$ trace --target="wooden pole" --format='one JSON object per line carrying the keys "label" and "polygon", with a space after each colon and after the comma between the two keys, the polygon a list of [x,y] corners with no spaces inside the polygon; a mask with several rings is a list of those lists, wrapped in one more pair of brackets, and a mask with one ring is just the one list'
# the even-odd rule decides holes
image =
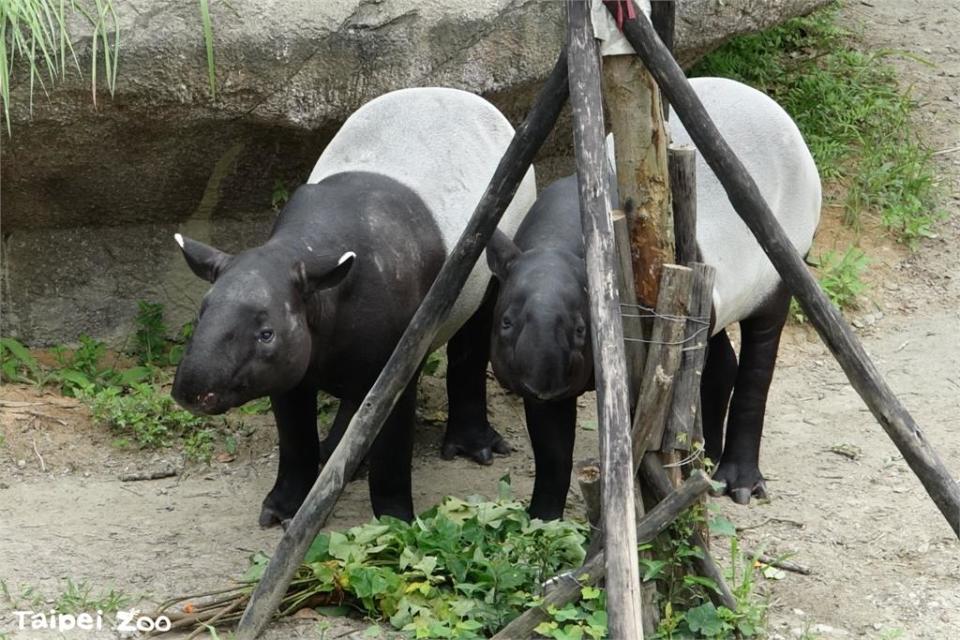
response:
{"label": "wooden pole", "polygon": [[[603,576],[604,552],[600,551],[579,568],[555,578],[547,584],[554,584],[548,591],[541,605],[527,610],[495,635],[491,640],[523,640],[530,637],[538,624],[551,618],[546,610],[551,606],[559,608],[579,599],[582,586],[596,583]],[[661,533],[684,511],[699,500],[711,488],[711,482],[703,472],[697,472],[675,490],[669,491],[657,505],[637,522],[637,538],[639,544],[650,542]],[[614,635],[611,630],[609,638],[628,637]],[[608,617],[611,608],[608,603]]]}
{"label": "wooden pole", "polygon": [[375,438],[380,428],[425,356],[439,329],[527,171],[535,155],[552,129],[568,96],[567,57],[564,50],[527,116],[516,132],[458,242],[449,255],[387,363],[352,419],[340,443],[324,466],[310,493],[284,533],[240,620],[237,633],[240,640],[252,640],[263,630],[275,612],[309,546],[327,518],[347,479],[351,477]]}
{"label": "wooden pole", "polygon": [[698,417],[700,413],[700,385],[710,333],[710,318],[715,268],[695,261],[689,265],[692,270],[692,282],[688,307],[688,317],[685,328],[683,352],[679,369],[675,377],[673,392],[673,401],[662,444],[664,450],[676,449],[684,451],[690,451],[703,444],[702,424],[698,429]]}
{"label": "wooden pole", "polygon": [[570,97],[572,110],[579,196],[585,245],[600,436],[604,538],[609,633],[611,637],[642,640],[641,604],[635,521],[633,466],[631,457],[629,407],[622,321],[616,278],[616,258],[612,221],[607,208],[607,180],[599,54],[589,16],[589,4],[581,0],[569,0],[568,5],[568,41]]}
{"label": "wooden pole", "polygon": [[687,266],[692,262],[701,260],[696,238],[697,219],[696,186],[696,150],[688,146],[669,146],[668,151],[669,180],[672,196],[676,254],[676,263]]}
{"label": "wooden pole", "polygon": [[[674,52],[675,29],[676,11],[676,0],[653,0],[651,3],[651,21],[656,33],[672,55]],[[661,103],[665,121],[669,118],[669,103],[665,95],[661,94]]]}
{"label": "wooden pole", "polygon": [[613,55],[603,59],[603,90],[610,118],[611,131],[614,138],[618,189],[622,208],[627,215],[630,229],[630,241],[637,298],[641,304],[653,308],[657,300],[662,265],[673,262],[674,246],[666,147],[667,141],[660,101],[660,93],[653,79],[635,55]]}
{"label": "wooden pole", "polygon": [[632,427],[632,447],[634,464],[638,467],[645,452],[659,450],[672,397],[673,379],[681,360],[687,306],[692,272],[686,267],[670,264],[664,266],[657,307],[639,399]]}
{"label": "wooden pole", "polygon": [[720,134],[677,63],[659,40],[646,17],[639,10],[637,19],[624,21],[623,31],[627,39],[656,79],[696,146],[723,186],[732,205],[753,233],[785,283],[845,372],[849,380],[906,460],[956,534],[960,538],[960,484],[955,480],[910,414],[900,402],[879,373],[850,327],[826,297],[765,202],[755,182]]}
{"label": "wooden pole", "polygon": [[632,259],[631,242],[628,222],[623,210],[614,210],[612,216],[619,269],[618,289],[621,302],[624,332],[626,341],[625,350],[627,357],[629,402],[631,407],[635,406],[638,398],[646,353],[645,343],[643,339],[645,333],[643,323],[639,312]]}

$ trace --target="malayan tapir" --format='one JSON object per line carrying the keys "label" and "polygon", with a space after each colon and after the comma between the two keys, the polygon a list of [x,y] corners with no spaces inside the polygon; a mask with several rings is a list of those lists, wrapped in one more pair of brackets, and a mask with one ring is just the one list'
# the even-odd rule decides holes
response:
{"label": "malayan tapir", "polygon": [[[313,485],[321,462],[332,452],[362,400],[383,367],[473,211],[514,133],[504,115],[484,99],[460,90],[417,87],[388,93],[362,106],[345,123],[321,155],[306,184],[297,189],[281,211],[266,243],[233,256],[177,234],[176,239],[192,272],[214,284],[203,298],[195,331],[176,373],[172,395],[183,406],[198,413],[217,414],[261,396],[270,396],[279,434],[279,466],[276,482],[263,502],[259,521],[263,527],[292,518]],[[445,455],[464,454],[484,463],[509,448],[486,419],[485,373],[489,346],[489,317],[473,317],[487,290],[490,274],[483,259],[470,276],[434,346],[448,342],[449,421],[443,448]],[[374,513],[412,520],[411,464],[417,376],[413,377],[369,452],[369,488]],[[511,236],[536,197],[533,169],[528,171],[499,227]],[[340,397],[340,406],[329,435],[322,445],[317,432],[317,390]]]}
{"label": "malayan tapir", "polygon": [[[486,251],[490,267],[500,284],[494,309],[491,355],[493,370],[502,385],[523,396],[528,428],[535,456],[536,476],[530,511],[534,517],[561,518],[571,474],[577,396],[593,387],[593,363],[589,330],[588,299],[576,176],[569,176],[546,187],[512,240],[498,233]],[[726,491],[738,504],[765,493],[758,461],[767,394],[772,378],[781,333],[788,311],[790,296],[757,241],[734,210],[713,171],[697,157],[697,241],[705,262],[716,268],[711,331],[701,390],[706,455],[719,464],[713,478],[726,483]],[[691,79],[692,86],[720,131],[757,183],[760,191],[799,253],[807,253],[820,218],[821,188],[816,165],[795,124],[777,103],[757,90],[731,80],[716,78]],[[674,143],[693,145],[681,123],[674,117],[668,121]],[[739,364],[725,329],[733,323],[740,323],[741,343]]]}

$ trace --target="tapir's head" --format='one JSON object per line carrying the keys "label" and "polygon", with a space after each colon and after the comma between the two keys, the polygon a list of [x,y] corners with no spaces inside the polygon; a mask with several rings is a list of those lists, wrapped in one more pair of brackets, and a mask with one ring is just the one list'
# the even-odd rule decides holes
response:
{"label": "tapir's head", "polygon": [[177,234],[175,238],[191,270],[198,276],[214,284],[203,300],[194,332],[176,373],[172,394],[179,404],[196,413],[217,414],[256,398],[289,390],[302,380],[308,368],[313,347],[307,314],[307,301],[316,291],[340,285],[352,267],[355,254],[349,253],[327,259],[316,258],[309,266],[286,252],[268,245],[243,252],[234,256]]}
{"label": "tapir's head", "polygon": [[506,388],[532,400],[552,400],[579,395],[587,388],[592,376],[593,367],[589,325],[589,306],[583,258],[568,251],[551,248],[538,248],[523,252],[498,230],[487,249],[488,264],[501,285],[494,314],[491,344],[491,361],[495,375]]}

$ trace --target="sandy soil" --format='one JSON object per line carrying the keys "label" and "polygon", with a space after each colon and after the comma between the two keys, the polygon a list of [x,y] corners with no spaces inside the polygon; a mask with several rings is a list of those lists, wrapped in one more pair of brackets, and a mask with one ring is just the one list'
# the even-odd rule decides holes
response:
{"label": "sandy soil", "polygon": [[[810,576],[788,573],[782,580],[762,582],[760,589],[770,597],[770,637],[842,637],[942,639],[960,637],[960,546],[944,520],[811,329],[792,325],[787,332],[769,406],[762,465],[768,479],[769,501],[740,508],[726,500],[714,500],[741,529],[745,546],[785,554],[813,570]],[[117,450],[103,430],[91,425],[85,409],[68,399],[9,384],[0,393],[0,578],[23,607],[29,602],[19,595],[27,586],[46,596],[45,607],[64,589],[66,578],[87,583],[97,591],[114,588],[147,602],[217,588],[244,571],[247,557],[256,550],[272,551],[281,533],[255,526],[260,502],[272,484],[276,464],[275,435],[270,419],[244,418],[257,427],[243,440],[235,460],[207,465],[185,464],[176,452],[150,454]],[[872,291],[853,319],[873,359],[954,472],[960,472],[960,441],[955,420],[960,408],[960,225],[960,152],[951,151],[936,156],[945,191],[943,205],[952,217],[938,229],[939,235],[912,254],[890,242],[870,241]],[[960,51],[955,44],[960,8],[953,0],[847,2],[843,22],[869,24],[866,33],[870,47],[908,50],[934,63],[928,67],[906,59],[895,62],[920,103],[918,121],[922,135],[934,150],[960,146]],[[443,461],[437,455],[445,410],[441,379],[425,379],[414,478],[416,506],[425,509],[444,495],[494,494],[498,477],[510,472],[518,496],[529,496],[534,465],[523,428],[522,405],[491,381],[492,419],[519,450],[484,469],[463,461]],[[360,637],[367,624],[338,623],[324,634],[315,620],[278,624],[270,638]],[[342,528],[370,518],[365,480],[349,484],[329,525]],[[592,397],[583,398],[577,458],[595,456],[596,436]],[[0,594],[0,637],[51,639],[58,633],[15,631],[9,603]],[[181,470],[177,477],[144,482],[120,482],[126,471],[159,468],[169,463]],[[817,243],[828,250],[842,233],[829,211]],[[65,638],[106,638],[114,635],[67,632]],[[580,497],[571,491],[570,513],[581,512]],[[832,451],[840,445],[855,455],[855,460]]]}

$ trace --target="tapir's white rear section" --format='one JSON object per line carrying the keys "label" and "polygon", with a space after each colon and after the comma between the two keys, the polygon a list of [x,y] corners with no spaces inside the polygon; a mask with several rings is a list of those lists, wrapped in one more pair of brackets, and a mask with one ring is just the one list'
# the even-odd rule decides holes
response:
{"label": "tapir's white rear section", "polygon": [[[696,78],[691,83],[720,132],[757,183],[761,193],[798,252],[803,255],[809,250],[819,221],[821,202],[821,186],[815,163],[794,122],[776,102],[761,92],[732,80],[717,78]],[[716,176],[698,153],[697,164],[697,238],[705,262],[717,268],[717,276],[714,297],[717,331],[734,322],[750,317],[776,288],[780,281],[779,275],[751,232],[733,208]],[[676,115],[672,114],[668,123],[674,144],[694,145]]]}
{"label": "tapir's white rear section", "polygon": [[[309,178],[308,183],[315,183],[330,175],[347,171],[369,171],[389,176],[414,190],[428,206],[441,232],[448,256],[459,238],[514,134],[512,126],[496,108],[481,97],[459,90],[443,88],[412,88],[391,92],[370,101],[349,117],[320,157]],[[481,256],[434,345],[439,347],[478,309],[490,277],[485,258]],[[536,197],[534,171],[530,168],[498,227],[511,238]]]}

